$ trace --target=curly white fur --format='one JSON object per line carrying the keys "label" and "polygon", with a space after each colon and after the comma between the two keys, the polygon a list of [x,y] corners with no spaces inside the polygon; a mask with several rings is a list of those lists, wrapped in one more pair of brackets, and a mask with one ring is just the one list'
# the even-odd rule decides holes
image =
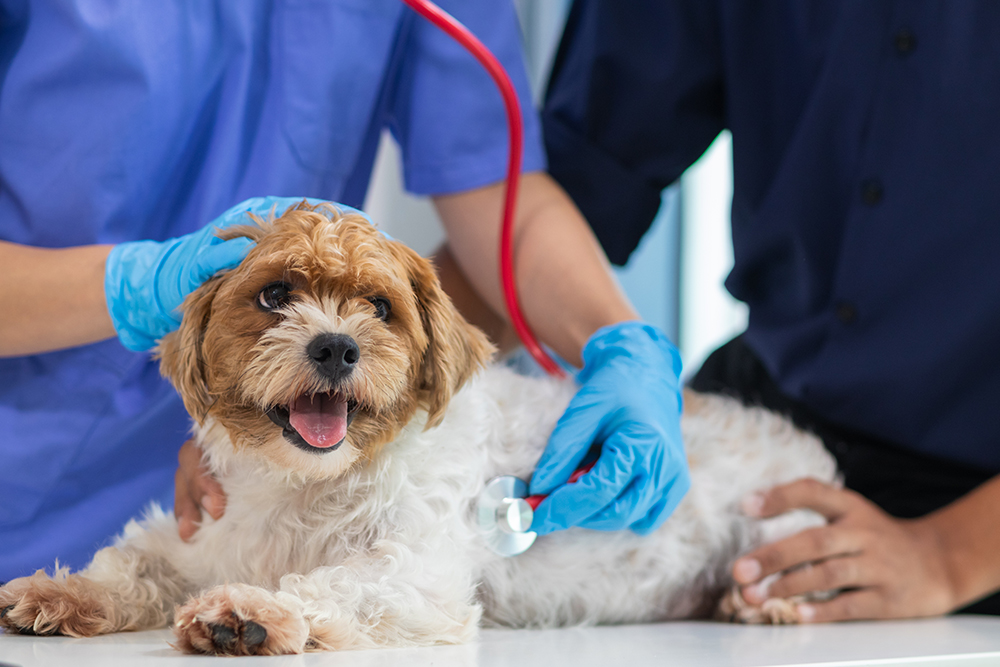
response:
{"label": "curly white fur", "polygon": [[[270,591],[291,616],[305,621],[309,630],[295,650],[464,642],[474,638],[477,622],[518,627],[547,627],[570,624],[644,622],[709,614],[728,584],[732,560],[761,541],[764,523],[746,518],[738,510],[739,501],[754,490],[803,477],[833,480],[834,463],[820,444],[777,416],[721,397],[688,394],[683,426],[692,472],[692,489],[665,526],[649,537],[574,529],[541,537],[526,554],[507,559],[491,553],[475,528],[474,501],[487,480],[500,473],[528,477],[574,388],[569,383],[524,377],[502,367],[492,367],[456,394],[441,425],[425,431],[422,417],[415,420],[369,464],[328,482],[303,481],[281,474],[234,449],[224,431],[209,423],[197,433],[210,465],[228,493],[227,511],[220,521],[206,521],[190,544],[180,541],[174,518],[155,507],[142,522],[131,522],[115,546],[102,550],[82,575],[103,587],[114,601],[114,629],[153,627],[165,623],[175,605],[212,588],[237,582]],[[781,532],[803,528],[815,520],[801,515]]]}
{"label": "curly white fur", "polygon": [[[528,552],[509,560],[491,552],[477,531],[475,501],[488,480],[498,475],[530,476],[553,428],[576,389],[572,382],[522,376],[496,365],[464,382],[490,349],[484,337],[464,322],[440,290],[429,264],[404,247],[381,238],[365,220],[323,215],[305,205],[258,229],[245,229],[258,243],[241,267],[189,297],[183,328],[163,343],[163,362],[199,425],[195,435],[229,499],[223,518],[204,522],[190,544],[180,540],[174,516],[154,507],[143,520],[130,523],[116,544],[99,552],[83,573],[21,578],[0,589],[0,626],[19,631],[80,636],[161,626],[173,617],[179,649],[206,653],[271,654],[313,650],[466,642],[481,624],[526,627],[651,621],[710,615],[731,583],[729,572],[735,556],[759,544],[816,523],[817,516],[801,513],[766,521],[747,519],[737,507],[750,492],[803,477],[834,481],[834,462],[819,442],[776,415],[720,397],[686,394],[682,426],[692,475],[692,489],[668,521],[651,536],[572,529],[541,537]],[[352,376],[335,388],[357,398],[361,408],[341,446],[319,455],[289,443],[263,410],[293,400],[303,392],[334,389],[318,380],[302,348],[323,331],[349,334],[357,340],[363,356]],[[246,295],[283,279],[298,296],[278,313],[262,313]],[[392,300],[392,318],[380,317],[370,297]]]}

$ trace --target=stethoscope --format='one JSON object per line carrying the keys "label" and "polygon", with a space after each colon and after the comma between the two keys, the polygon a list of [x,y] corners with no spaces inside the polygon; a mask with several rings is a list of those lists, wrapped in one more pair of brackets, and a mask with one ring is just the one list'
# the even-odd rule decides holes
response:
{"label": "stethoscope", "polygon": [[[525,347],[540,366],[553,376],[565,377],[563,370],[540,345],[523,316],[517,296],[513,264],[513,226],[523,149],[523,128],[518,97],[509,76],[494,55],[464,26],[429,0],[401,0],[407,5],[449,35],[470,52],[489,73],[503,97],[509,129],[509,154],[500,247],[500,270],[505,302],[511,322]],[[514,476],[505,475],[491,479],[479,496],[477,506],[477,524],[487,546],[496,553],[508,557],[524,553],[534,542],[538,534],[530,530],[534,511],[546,496],[529,496],[527,482]],[[576,471],[567,483],[574,483],[594,465],[590,464]]]}

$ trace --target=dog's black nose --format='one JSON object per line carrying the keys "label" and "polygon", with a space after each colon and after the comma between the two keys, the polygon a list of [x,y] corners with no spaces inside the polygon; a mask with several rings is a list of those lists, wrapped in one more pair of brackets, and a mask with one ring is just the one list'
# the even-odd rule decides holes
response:
{"label": "dog's black nose", "polygon": [[360,352],[356,343],[350,336],[343,334],[327,334],[319,335],[311,341],[307,347],[307,353],[317,366],[320,373],[331,380],[337,381],[346,377],[350,374],[360,358]]}

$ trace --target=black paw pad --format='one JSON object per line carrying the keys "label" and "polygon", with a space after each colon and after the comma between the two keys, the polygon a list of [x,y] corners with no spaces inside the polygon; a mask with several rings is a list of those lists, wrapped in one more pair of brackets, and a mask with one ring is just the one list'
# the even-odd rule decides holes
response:
{"label": "black paw pad", "polygon": [[236,646],[237,635],[236,631],[226,625],[216,624],[209,624],[208,627],[212,635],[212,641],[215,648],[220,651],[230,651]]}
{"label": "black paw pad", "polygon": [[253,651],[266,641],[267,637],[267,631],[264,627],[257,623],[252,621],[246,621],[242,629],[242,636],[244,644],[249,651]]}

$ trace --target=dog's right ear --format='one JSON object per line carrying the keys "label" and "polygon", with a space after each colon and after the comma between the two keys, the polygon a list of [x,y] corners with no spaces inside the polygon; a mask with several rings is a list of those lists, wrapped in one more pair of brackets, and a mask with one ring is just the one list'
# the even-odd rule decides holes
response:
{"label": "dog's right ear", "polygon": [[160,361],[160,371],[177,389],[189,414],[200,424],[205,420],[212,402],[208,387],[202,348],[205,332],[211,313],[213,301],[222,283],[220,276],[206,282],[186,298],[181,308],[184,315],[179,329],[164,336],[158,344],[155,355]]}

